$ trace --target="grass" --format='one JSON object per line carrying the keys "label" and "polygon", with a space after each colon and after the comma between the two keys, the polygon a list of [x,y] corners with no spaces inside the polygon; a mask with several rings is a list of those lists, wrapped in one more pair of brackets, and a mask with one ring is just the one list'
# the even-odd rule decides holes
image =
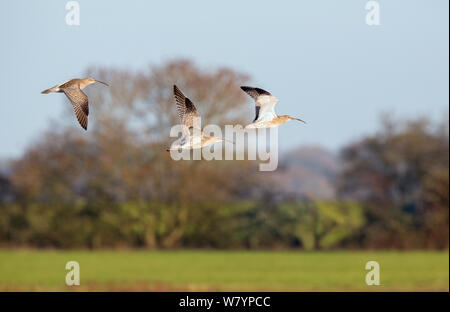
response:
{"label": "grass", "polygon": [[[248,291],[252,290],[275,291],[449,291],[449,252],[425,251],[404,252],[392,251],[344,251],[322,252],[270,251],[194,251],[190,250],[170,251],[92,251],[0,250],[0,291],[10,291],[101,290],[170,291],[185,290]],[[65,263],[72,260],[78,261],[80,265],[81,286],[72,287],[65,286]],[[367,286],[365,282],[365,263],[375,259],[380,265],[380,286]]]}

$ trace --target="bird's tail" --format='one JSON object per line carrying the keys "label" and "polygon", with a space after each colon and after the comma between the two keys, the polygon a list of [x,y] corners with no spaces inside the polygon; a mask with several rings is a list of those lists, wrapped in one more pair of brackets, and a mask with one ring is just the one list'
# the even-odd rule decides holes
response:
{"label": "bird's tail", "polygon": [[57,87],[54,87],[47,89],[41,92],[41,94],[47,94],[53,92],[58,92],[59,90],[59,88]]}

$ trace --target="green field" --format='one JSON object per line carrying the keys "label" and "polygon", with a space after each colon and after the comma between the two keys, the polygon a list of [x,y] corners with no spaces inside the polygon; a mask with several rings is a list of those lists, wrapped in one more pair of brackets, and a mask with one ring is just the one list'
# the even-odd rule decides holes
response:
{"label": "green field", "polygon": [[[43,291],[66,290],[107,290],[164,291],[234,291],[260,290],[268,291],[449,291],[449,252],[384,252],[374,251],[366,252],[356,251],[314,252],[279,251],[158,251],[49,251],[27,250],[0,250],[0,291],[38,290]],[[366,286],[365,281],[365,262],[375,259],[380,265],[381,286]],[[78,261],[80,265],[81,286],[65,286],[65,263],[72,260]]]}

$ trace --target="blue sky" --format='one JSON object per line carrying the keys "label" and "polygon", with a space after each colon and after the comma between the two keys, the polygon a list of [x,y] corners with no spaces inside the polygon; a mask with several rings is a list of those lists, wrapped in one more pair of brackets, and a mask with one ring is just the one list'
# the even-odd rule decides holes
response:
{"label": "blue sky", "polygon": [[279,133],[281,150],[304,144],[320,144],[334,151],[345,144],[377,129],[380,113],[391,112],[400,117],[414,117],[424,115],[437,119],[448,113],[449,97],[449,81],[448,0],[411,0],[379,1],[381,26],[368,26],[365,22],[365,0],[343,1],[328,0],[276,1],[136,1],[80,0],[80,26],[68,26],[65,22],[65,0],[34,1],[22,0],[1,0],[0,5],[0,137],[1,141],[0,158],[17,157],[62,115],[68,102],[60,95],[46,96],[40,94],[41,90],[74,77],[80,77],[89,65],[96,65],[135,69],[179,57],[190,58],[204,68],[225,65],[250,74],[254,85],[267,89],[278,98],[277,113],[301,117],[309,122],[305,125],[291,122],[281,126]]}

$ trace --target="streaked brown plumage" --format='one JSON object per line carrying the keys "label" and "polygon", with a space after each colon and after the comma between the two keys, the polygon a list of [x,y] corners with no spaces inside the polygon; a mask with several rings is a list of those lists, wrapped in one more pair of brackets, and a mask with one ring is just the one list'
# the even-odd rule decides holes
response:
{"label": "streaked brown plumage", "polygon": [[278,101],[278,99],[263,89],[245,86],[241,86],[241,89],[253,98],[255,102],[255,111],[256,113],[255,118],[252,123],[246,126],[245,128],[271,128],[276,127],[286,122],[291,120],[295,120],[300,121],[305,123],[303,120],[286,115],[281,116],[277,116],[274,110],[275,105]]}
{"label": "streaked brown plumage", "polygon": [[63,92],[67,96],[71,103],[73,107],[78,121],[83,128],[87,131],[88,122],[89,108],[88,101],[88,97],[82,91],[85,87],[91,84],[96,83],[101,83],[109,86],[105,83],[92,78],[88,78],[80,79],[76,78],[55,86],[49,89],[47,89],[41,92],[42,94],[46,94],[54,92]]}
{"label": "streaked brown plumage", "polygon": [[[193,149],[202,148],[218,142],[224,141],[223,139],[213,136],[206,136],[202,134],[199,119],[199,114],[195,106],[189,98],[185,97],[181,90],[174,84],[173,90],[179,118],[181,122],[187,129],[181,138],[172,143],[171,147],[166,151],[182,149]],[[192,135],[190,131],[192,128]]]}
{"label": "streaked brown plumage", "polygon": [[189,98],[186,98],[179,88],[174,84],[174,96],[176,103],[177,107],[178,115],[182,124],[183,124],[189,129],[195,128],[198,129],[200,128],[199,121],[199,115],[197,109]]}

